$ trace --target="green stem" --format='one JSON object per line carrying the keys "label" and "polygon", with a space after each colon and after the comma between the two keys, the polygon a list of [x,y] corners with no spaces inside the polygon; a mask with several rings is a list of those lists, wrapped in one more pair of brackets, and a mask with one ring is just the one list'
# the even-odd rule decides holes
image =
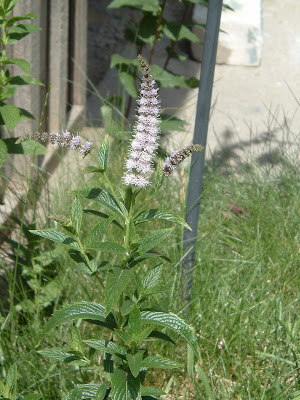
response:
{"label": "green stem", "polygon": [[158,20],[157,24],[156,29],[154,40],[151,48],[149,57],[148,62],[150,64],[151,64],[153,56],[155,50],[159,35],[159,31],[160,25],[161,27],[163,13],[166,5],[167,0],[164,0],[163,4],[162,5],[160,14]]}
{"label": "green stem", "polygon": [[[91,272],[95,272],[89,259],[85,249],[79,237],[76,237],[76,239],[80,247],[80,250],[84,257],[89,268]],[[95,274],[96,278],[102,287],[103,288],[105,287],[102,281],[97,274]]]}

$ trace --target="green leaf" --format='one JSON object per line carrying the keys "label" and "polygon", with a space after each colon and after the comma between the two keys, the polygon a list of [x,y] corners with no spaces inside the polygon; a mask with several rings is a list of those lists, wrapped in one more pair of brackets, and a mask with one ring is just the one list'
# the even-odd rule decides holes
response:
{"label": "green leaf", "polygon": [[83,354],[84,352],[83,344],[79,330],[76,325],[73,324],[73,325],[71,329],[71,337],[72,335],[71,344],[73,350],[77,351]]}
{"label": "green leaf", "polygon": [[111,397],[112,400],[139,400],[140,386],[140,381],[139,377],[135,378],[130,372],[126,373],[125,371],[118,368],[113,372],[111,379],[112,384]]}
{"label": "green leaf", "polygon": [[96,394],[95,400],[104,400],[107,392],[107,388],[108,389],[106,385],[105,384],[101,384]]}
{"label": "green leaf", "polygon": [[159,1],[157,0],[146,0],[148,1],[142,0],[113,0],[108,6],[108,8],[115,8],[128,7],[133,8],[139,10],[143,12],[150,12],[155,15],[159,15],[158,14],[160,10]]}
{"label": "green leaf", "polygon": [[17,373],[17,365],[14,363],[9,369],[7,375],[6,382],[6,386],[9,390],[10,393],[13,393],[13,391],[16,387],[17,379],[18,378]]}
{"label": "green leaf", "polygon": [[159,368],[168,369],[179,368],[182,366],[181,365],[174,361],[160,356],[159,355],[153,356],[155,355],[148,355],[142,362],[142,367],[149,368]]}
{"label": "green leaf", "polygon": [[142,366],[142,362],[144,353],[144,350],[140,350],[135,353],[137,354],[127,354],[127,359],[130,370],[132,374],[135,378],[139,375],[140,370]]}
{"label": "green leaf", "polygon": [[171,337],[166,334],[159,331],[153,330],[152,331],[149,335],[149,337],[152,337],[167,341],[167,342],[171,343],[175,345],[176,343]]}
{"label": "green leaf", "polygon": [[23,400],[37,400],[41,399],[42,395],[40,394],[35,393],[31,394],[28,394],[23,397]]}
{"label": "green leaf", "polygon": [[199,356],[199,349],[196,338],[193,333],[192,329],[180,318],[176,315],[170,312],[147,311],[143,311],[141,314],[141,318],[142,322],[146,322],[147,323],[160,325],[168,328],[172,330],[182,336],[190,345],[196,354]]}
{"label": "green leaf", "polygon": [[36,119],[29,112],[12,104],[4,104],[0,106],[0,125],[5,125],[9,128],[7,129],[13,130],[16,126],[19,123],[24,120],[29,119]]}
{"label": "green leaf", "polygon": [[3,380],[0,380],[0,395],[4,397],[5,399],[8,398],[9,394],[9,390],[7,386],[1,381]]}
{"label": "green leaf", "polygon": [[42,355],[42,356],[47,357],[56,361],[61,362],[62,362],[67,358],[71,357],[72,355],[71,353],[59,348],[49,348],[45,349],[39,350],[36,352]]}
{"label": "green leaf", "polygon": [[101,169],[93,166],[89,166],[85,168],[84,167],[83,173],[86,174],[84,173],[89,173],[102,172]]}
{"label": "green leaf", "polygon": [[138,96],[138,92],[135,85],[135,80],[133,75],[131,71],[129,70],[126,70],[122,71],[118,71],[118,73],[120,81],[124,87],[124,88],[128,94],[134,98],[137,98]]}
{"label": "green leaf", "polygon": [[111,354],[121,355],[126,356],[127,352],[125,347],[122,346],[111,341],[105,340],[96,340],[93,339],[89,340],[84,340],[84,344],[85,343],[89,346],[97,350],[98,350]]}
{"label": "green leaf", "polygon": [[136,257],[136,254],[133,254],[133,255],[129,261],[128,266],[128,268],[132,268],[139,263],[149,258],[159,257],[170,263],[172,262],[171,259],[164,255],[154,250],[152,250],[148,252],[141,256]]}
{"label": "green leaf", "polygon": [[13,58],[15,59],[10,59],[4,60],[1,62],[4,66],[5,65],[11,64],[19,66],[26,74],[30,74],[31,70],[30,64],[27,60],[18,58]]}
{"label": "green leaf", "polygon": [[144,289],[150,289],[158,285],[160,278],[162,274],[162,266],[158,266],[149,271],[145,277],[143,278],[141,282]]}
{"label": "green leaf", "polygon": [[[109,218],[109,215],[106,214],[102,212],[96,210],[88,209],[84,209],[83,212],[85,213],[89,213],[105,219]],[[113,219],[112,223],[123,230],[123,228],[121,224],[118,221],[114,220]]]}
{"label": "green leaf", "polygon": [[98,159],[100,166],[100,168],[101,172],[105,172],[107,169],[108,158],[109,150],[109,137],[110,136],[106,135],[100,147],[98,155]]}
{"label": "green leaf", "polygon": [[132,276],[131,270],[122,270],[121,268],[115,267],[113,271],[109,271],[107,274],[107,278],[105,288],[105,314],[107,316],[117,302],[121,294],[125,288],[129,280]]}
{"label": "green leaf", "polygon": [[162,209],[150,209],[142,212],[136,217],[134,219],[134,223],[137,224],[145,222],[152,220],[163,220],[167,221],[174,222],[187,228],[191,230],[190,226],[185,222],[185,220],[175,213],[171,211]]}
{"label": "green leaf", "polygon": [[167,70],[162,68],[157,65],[151,65],[151,70],[153,78],[163,87],[180,87],[188,89],[189,87],[185,81],[185,78],[181,75],[177,75]]}
{"label": "green leaf", "polygon": [[110,217],[96,225],[89,234],[85,242],[85,247],[88,248],[91,243],[93,243],[97,236],[101,234],[112,222],[114,219],[114,217]]}
{"label": "green leaf", "polygon": [[121,65],[125,65],[130,66],[139,67],[140,64],[137,58],[132,59],[126,58],[118,54],[113,54],[111,57],[110,64],[110,68],[112,68]]}
{"label": "green leaf", "polygon": [[160,244],[170,235],[173,230],[173,228],[167,228],[169,229],[164,229],[156,232],[145,237],[141,240],[137,248],[134,252],[133,257],[136,258],[135,256],[140,256],[144,254],[155,247],[156,245]]}
{"label": "green leaf", "polygon": [[17,91],[19,88],[19,86],[17,85],[13,85],[7,84],[3,89],[0,94],[0,101],[2,102],[13,96]]}
{"label": "green leaf", "polygon": [[107,387],[106,385],[95,384],[89,383],[90,384],[85,384],[79,385],[68,393],[64,400],[79,400],[95,398],[96,395],[100,387],[105,387],[105,392]]}
{"label": "green leaf", "polygon": [[23,24],[20,24],[13,27],[7,32],[8,44],[12,44],[20,40],[29,34],[42,29],[40,28],[35,25],[31,24],[25,24],[27,23]]}
{"label": "green leaf", "polygon": [[17,144],[15,143],[18,138],[6,138],[8,139],[3,139],[7,147],[8,153],[11,154],[17,154],[38,155],[42,155],[46,154],[47,150],[45,146],[33,140],[28,140]]}
{"label": "green leaf", "polygon": [[215,397],[211,388],[209,384],[208,378],[207,377],[203,370],[200,366],[196,365],[195,368],[196,373],[197,373],[202,381],[203,384],[207,395],[210,400],[215,400]]}
{"label": "green leaf", "polygon": [[42,86],[44,86],[44,84],[42,82],[35,78],[31,76],[25,75],[17,75],[19,76],[14,76],[10,78],[9,79],[9,83],[13,85],[23,86],[24,85],[34,84]]}
{"label": "green leaf", "polygon": [[7,147],[4,141],[0,139],[0,169],[5,162],[7,157]]}
{"label": "green leaf", "polygon": [[13,9],[19,0],[4,0],[4,5],[2,0],[1,2],[3,5],[4,9],[6,13],[6,15],[9,15],[10,13]]}
{"label": "green leaf", "polygon": [[162,131],[183,131],[185,130],[184,127],[189,124],[187,122],[176,117],[171,115],[166,114],[162,114],[160,115],[161,119],[160,128]]}
{"label": "green leaf", "polygon": [[91,199],[102,204],[108,208],[116,214],[122,217],[123,217],[123,213],[116,200],[109,192],[104,189],[96,188],[91,188],[87,187],[89,188],[85,188],[72,191],[72,193],[78,194],[78,195],[88,199]]}
{"label": "green leaf", "polygon": [[51,330],[61,324],[66,322],[73,321],[79,318],[93,320],[97,321],[106,322],[104,312],[105,310],[103,306],[95,303],[91,302],[82,301],[82,302],[75,303],[64,306],[61,310],[56,311],[52,316],[47,322],[42,333],[42,338]]}
{"label": "green leaf", "polygon": [[77,196],[76,196],[72,205],[71,214],[71,218],[72,226],[74,227],[77,234],[78,236],[80,231],[82,220],[82,208]]}
{"label": "green leaf", "polygon": [[141,332],[142,328],[141,316],[140,311],[137,305],[135,304],[133,307],[129,317],[128,324],[128,331],[127,331],[129,335],[133,335],[138,334]]}
{"label": "green leaf", "polygon": [[75,238],[65,234],[65,233],[60,232],[53,229],[47,229],[43,230],[29,230],[30,233],[34,234],[39,236],[53,241],[78,250],[80,250],[80,246]]}
{"label": "green leaf", "polygon": [[126,249],[122,246],[116,243],[112,242],[94,242],[90,244],[85,248],[92,249],[93,249],[105,251],[110,251],[123,255],[128,255],[128,253]]}
{"label": "green leaf", "polygon": [[15,16],[9,19],[8,18],[7,25],[8,27],[14,24],[15,22],[23,20],[33,20],[37,19],[37,16],[35,14],[29,13],[28,14],[24,14],[19,16]]}
{"label": "green leaf", "polygon": [[[87,255],[89,259],[90,263],[90,266],[87,262],[87,261],[84,256],[80,251],[74,250],[73,249],[68,251],[68,253],[71,258],[77,265],[83,273],[90,275],[91,275],[96,272],[97,268],[95,261],[89,254]],[[91,269],[92,266],[92,271]]]}
{"label": "green leaf", "polygon": [[165,392],[161,390],[154,387],[142,387],[141,390],[141,395],[144,396],[160,396],[166,394]]}
{"label": "green leaf", "polygon": [[173,41],[178,41],[184,39],[186,39],[192,42],[196,43],[201,42],[197,35],[196,35],[184,25],[174,24],[176,23],[170,22],[165,22],[164,26],[163,27],[163,31],[166,35],[169,38]]}
{"label": "green leaf", "polygon": [[157,17],[153,15],[149,14],[145,14],[139,24],[138,29],[136,33],[137,39],[138,39],[145,43],[149,44],[153,44],[156,35],[157,23]]}

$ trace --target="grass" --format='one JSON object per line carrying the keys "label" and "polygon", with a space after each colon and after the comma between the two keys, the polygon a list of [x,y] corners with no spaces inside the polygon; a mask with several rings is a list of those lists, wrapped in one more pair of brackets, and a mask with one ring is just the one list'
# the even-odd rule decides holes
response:
{"label": "grass", "polygon": [[[207,167],[201,209],[192,295],[189,305],[183,302],[180,287],[180,253],[181,231],[177,229],[165,249],[176,265],[165,265],[164,281],[172,289],[156,297],[156,304],[177,312],[195,328],[201,350],[201,359],[195,361],[197,367],[193,378],[186,378],[186,368],[173,373],[155,373],[149,376],[149,381],[168,390],[167,399],[277,400],[290,399],[300,389],[299,380],[299,304],[297,293],[299,286],[299,229],[300,179],[296,162],[281,163],[275,174],[271,169],[259,169],[254,162],[248,162],[247,167],[238,174],[227,174],[212,166]],[[14,287],[15,306],[29,299],[31,309],[13,307],[3,307],[0,316],[0,379],[4,378],[8,368],[13,362],[17,362],[19,374],[19,393],[24,394],[30,389],[42,392],[45,399],[58,398],[78,383],[87,382],[87,372],[70,365],[52,364],[34,350],[46,318],[63,303],[84,299],[102,299],[97,287],[91,287],[90,280],[77,271],[69,258],[43,242],[33,249],[33,257],[27,259],[29,263],[20,266],[23,276],[22,283],[13,284],[15,277],[5,263],[0,263],[6,271],[10,288]],[[165,182],[159,202],[161,206],[184,214],[185,175],[181,173],[178,180],[172,176]],[[156,345],[152,352],[166,355],[171,354],[184,365],[192,362],[191,357],[187,362],[185,345],[179,341],[175,348],[170,345]],[[63,325],[46,337],[42,347],[63,346],[70,334],[68,325]],[[48,304],[39,301],[44,283],[55,282],[55,298]],[[55,253],[55,259],[50,263],[42,263],[38,257],[46,251]],[[83,337],[91,337],[90,326],[80,325]],[[118,171],[119,159],[113,159],[113,172]],[[59,215],[59,209],[68,209],[67,204],[61,204],[53,211]],[[97,373],[93,371],[91,377],[98,381]],[[58,190],[65,191],[65,186]],[[37,278],[31,281],[33,275]]]}

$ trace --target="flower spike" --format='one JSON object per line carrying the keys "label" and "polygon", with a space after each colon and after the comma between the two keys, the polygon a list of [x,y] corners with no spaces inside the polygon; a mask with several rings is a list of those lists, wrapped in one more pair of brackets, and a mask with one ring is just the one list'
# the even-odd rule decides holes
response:
{"label": "flower spike", "polygon": [[126,185],[133,185],[139,187],[145,187],[150,183],[148,177],[153,170],[152,163],[152,159],[158,146],[157,141],[160,130],[158,126],[160,122],[159,114],[160,110],[159,102],[157,93],[158,89],[153,86],[155,86],[155,82],[152,77],[150,68],[142,56],[140,54],[138,58],[143,69],[143,76],[141,86],[139,99],[137,101],[138,105],[137,112],[137,120],[134,129],[134,135],[125,165],[126,171],[123,177],[123,180]]}
{"label": "flower spike", "polygon": [[191,153],[197,151],[201,151],[203,150],[203,146],[196,144],[192,144],[192,145],[176,151],[172,153],[169,157],[166,157],[165,161],[161,168],[163,173],[166,175],[170,175],[173,171],[173,170],[177,168],[180,163],[188,157],[189,157]]}

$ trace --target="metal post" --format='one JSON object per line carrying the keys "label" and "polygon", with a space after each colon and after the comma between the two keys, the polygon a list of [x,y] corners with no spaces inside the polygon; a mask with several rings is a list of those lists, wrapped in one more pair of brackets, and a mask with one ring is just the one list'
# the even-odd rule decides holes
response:
{"label": "metal post", "polygon": [[191,226],[192,231],[185,229],[183,237],[183,253],[182,280],[185,285],[185,293],[187,301],[190,297],[190,293],[192,284],[192,273],[194,264],[195,252],[195,243],[197,239],[197,232],[199,216],[200,202],[204,170],[205,152],[210,111],[213,82],[220,25],[222,6],[222,0],[209,0],[205,32],[200,78],[193,143],[200,144],[204,147],[204,151],[200,153],[195,152],[192,155],[188,189],[185,220]]}

